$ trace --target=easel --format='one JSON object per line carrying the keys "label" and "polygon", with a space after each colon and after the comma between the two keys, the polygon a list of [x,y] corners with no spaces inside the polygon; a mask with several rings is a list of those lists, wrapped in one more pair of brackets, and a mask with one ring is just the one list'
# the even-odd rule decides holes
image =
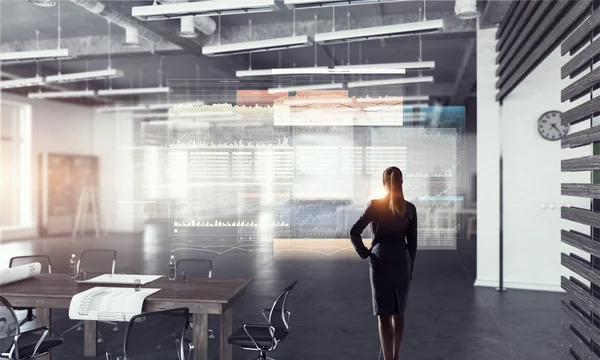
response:
{"label": "easel", "polygon": [[[79,229],[85,234],[85,225],[87,225],[89,207],[91,202],[92,208],[92,214],[96,238],[100,238],[100,221],[99,210],[97,204],[97,187],[84,186],[86,187],[82,187],[78,203],[77,211],[71,237],[75,238]],[[78,228],[82,227],[82,229]]]}

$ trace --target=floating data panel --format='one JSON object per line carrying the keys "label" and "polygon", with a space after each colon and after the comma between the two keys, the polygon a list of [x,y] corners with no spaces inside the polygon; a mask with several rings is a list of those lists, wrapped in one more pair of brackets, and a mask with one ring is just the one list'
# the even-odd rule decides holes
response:
{"label": "floating data panel", "polygon": [[[371,200],[385,195],[380,175],[387,166],[397,166],[403,170],[405,197],[417,206],[419,218],[419,246],[423,249],[455,249],[461,223],[470,213],[461,189],[463,179],[468,179],[461,157],[465,154],[464,107],[407,107],[401,90],[394,96],[358,96],[358,90],[352,92],[332,90],[274,96],[252,86],[266,88],[274,84],[257,81],[181,81],[169,81],[172,91],[168,100],[178,104],[200,100],[210,105],[174,108],[169,111],[169,121],[142,122],[137,144],[119,147],[125,151],[133,151],[143,174],[143,200],[135,204],[124,204],[124,209],[133,209],[146,220],[167,221],[171,251],[198,254],[244,254],[252,252],[308,254],[310,245],[323,240],[313,254],[354,254],[346,240],[349,230]],[[367,229],[364,234],[367,243],[371,232]],[[284,81],[282,87],[294,85]]]}

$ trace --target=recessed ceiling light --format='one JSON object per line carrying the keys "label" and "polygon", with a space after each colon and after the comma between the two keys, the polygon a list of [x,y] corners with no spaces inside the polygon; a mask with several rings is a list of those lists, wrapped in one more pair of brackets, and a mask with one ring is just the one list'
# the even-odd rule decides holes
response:
{"label": "recessed ceiling light", "polygon": [[350,82],[347,84],[348,88],[370,87],[373,86],[385,86],[400,85],[420,83],[430,83],[434,81],[434,78],[431,76],[426,76],[422,77],[403,78],[391,79],[387,79],[366,81],[362,81]]}
{"label": "recessed ceiling light", "polygon": [[132,16],[142,21],[163,20],[175,19],[183,17],[196,16],[213,16],[268,12],[278,10],[275,0],[240,0],[236,1],[228,0],[206,0],[208,1],[176,2],[178,3],[156,5],[136,6],[132,8]]}
{"label": "recessed ceiling light", "polygon": [[394,69],[417,70],[426,70],[435,68],[435,61],[421,61],[419,62],[407,62],[391,63],[371,64],[349,65],[345,65],[335,66],[336,69],[368,69],[372,68],[385,69],[391,68]]}
{"label": "recessed ceiling light", "polygon": [[110,78],[123,77],[123,72],[119,70],[115,69],[107,69],[105,70],[91,71],[76,73],[59,74],[46,77],[46,83],[64,83],[84,81],[97,80],[105,79]]}
{"label": "recessed ceiling light", "polygon": [[339,6],[358,5],[384,3],[404,1],[408,0],[285,0],[285,5],[290,9],[302,9],[315,8],[330,7]]}
{"label": "recessed ceiling light", "polygon": [[272,88],[268,89],[268,93],[271,94],[286,93],[299,91],[306,90],[326,90],[339,89],[343,89],[343,83],[327,83],[325,84],[321,84],[307,85],[288,87],[276,88]]}
{"label": "recessed ceiling light", "polygon": [[2,65],[6,65],[18,63],[27,63],[39,61],[61,60],[73,58],[74,57],[69,56],[69,49],[60,49],[36,50],[32,51],[28,51],[6,52],[0,53],[0,61]]}
{"label": "recessed ceiling light", "polygon": [[39,76],[32,78],[25,78],[10,80],[0,80],[0,89],[19,88],[44,85],[44,78]]}
{"label": "recessed ceiling light", "polygon": [[234,55],[270,51],[295,48],[306,47],[313,45],[312,39],[306,35],[301,35],[289,37],[270,39],[218,45],[210,46],[203,46],[202,51],[203,55],[210,56],[219,56]]}
{"label": "recessed ceiling light", "polygon": [[105,106],[97,108],[96,111],[100,113],[110,113],[125,112],[136,111],[147,110],[148,106],[146,105],[141,104],[137,105],[123,105]]}
{"label": "recessed ceiling light", "polygon": [[101,96],[110,96],[131,95],[149,94],[158,93],[170,93],[170,87],[156,87],[154,88],[132,88],[110,89],[98,90],[97,94]]}
{"label": "recessed ceiling light", "polygon": [[35,99],[42,99],[63,98],[74,98],[87,97],[91,97],[95,96],[95,91],[91,90],[84,90],[82,91],[67,91],[45,92],[34,92],[28,94],[28,98]]}
{"label": "recessed ceiling light", "polygon": [[391,38],[405,36],[434,33],[444,29],[443,20],[432,20],[409,23],[403,23],[365,28],[328,32],[330,33],[319,33],[314,36],[314,41],[321,45],[328,45],[351,42],[379,39]]}

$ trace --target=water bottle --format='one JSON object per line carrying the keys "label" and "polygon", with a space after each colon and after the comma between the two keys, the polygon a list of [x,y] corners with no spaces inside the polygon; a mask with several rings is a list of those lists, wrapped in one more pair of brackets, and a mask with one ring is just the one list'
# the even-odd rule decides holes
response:
{"label": "water bottle", "polygon": [[73,280],[75,280],[77,276],[77,264],[76,255],[74,254],[72,254],[69,262],[69,266],[70,278]]}
{"label": "water bottle", "polygon": [[174,255],[171,255],[168,263],[169,267],[169,271],[168,276],[170,281],[175,281],[176,277],[176,265]]}

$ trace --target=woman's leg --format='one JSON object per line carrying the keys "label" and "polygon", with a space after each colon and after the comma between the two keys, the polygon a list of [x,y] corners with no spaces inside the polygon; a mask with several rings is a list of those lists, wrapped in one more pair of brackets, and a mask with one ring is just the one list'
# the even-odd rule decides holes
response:
{"label": "woman's leg", "polygon": [[381,346],[384,357],[384,360],[393,360],[394,352],[394,330],[392,322],[392,316],[386,315],[379,315],[378,317],[379,331]]}
{"label": "woman's leg", "polygon": [[393,316],[392,320],[394,331],[393,341],[394,345],[393,360],[399,360],[400,351],[403,339],[404,333],[404,326],[405,322],[403,314],[397,314]]}

